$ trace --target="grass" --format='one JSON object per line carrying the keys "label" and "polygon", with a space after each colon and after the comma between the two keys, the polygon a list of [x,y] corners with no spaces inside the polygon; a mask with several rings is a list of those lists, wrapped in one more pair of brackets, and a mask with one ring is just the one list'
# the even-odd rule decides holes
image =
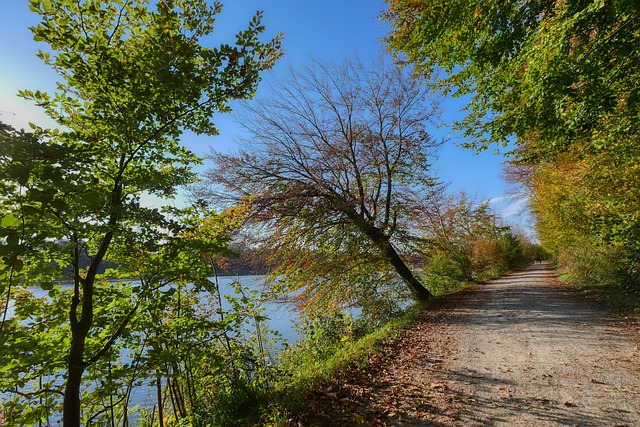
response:
{"label": "grass", "polygon": [[277,427],[283,427],[293,425],[291,414],[303,413],[309,404],[305,398],[312,391],[322,386],[334,382],[339,373],[345,371],[351,366],[366,368],[371,355],[376,354],[380,349],[383,342],[399,338],[402,331],[416,320],[418,316],[426,307],[422,305],[414,305],[409,308],[400,316],[393,319],[378,329],[356,340],[344,340],[331,355],[324,360],[309,355],[302,352],[293,352],[288,359],[283,360],[283,370],[288,373],[275,386],[275,400],[262,418],[261,425]]}
{"label": "grass", "polygon": [[557,276],[560,281],[581,291],[589,299],[614,311],[640,321],[640,288],[619,283],[619,284],[598,285],[581,283],[568,273],[561,273]]}

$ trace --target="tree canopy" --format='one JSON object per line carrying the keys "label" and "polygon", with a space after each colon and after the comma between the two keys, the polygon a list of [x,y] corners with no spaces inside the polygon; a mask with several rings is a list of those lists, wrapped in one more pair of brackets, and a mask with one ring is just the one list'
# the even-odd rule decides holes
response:
{"label": "tree canopy", "polygon": [[304,288],[307,301],[352,301],[364,292],[363,286],[375,287],[376,276],[391,269],[406,283],[416,299],[424,300],[430,295],[409,269],[401,255],[411,242],[413,216],[421,209],[422,202],[440,189],[431,166],[439,143],[429,133],[429,126],[438,116],[438,103],[426,96],[425,81],[412,78],[409,73],[381,59],[368,67],[356,60],[330,65],[317,61],[302,70],[291,70],[287,78],[276,83],[272,97],[249,105],[240,122],[250,134],[238,154],[213,153],[210,157],[215,166],[205,175],[211,183],[222,185],[226,194],[250,207],[250,220],[268,226],[269,243],[279,261],[279,267],[272,276],[290,284],[293,289]]}
{"label": "tree canopy", "polygon": [[[221,4],[195,0],[158,1],[154,6],[147,0],[30,0],[30,8],[40,16],[40,23],[31,29],[35,39],[48,45],[37,55],[61,77],[53,94],[25,89],[21,95],[41,106],[61,127],[50,131],[33,126],[34,134],[3,130],[1,160],[2,196],[3,268],[9,281],[1,287],[6,296],[5,315],[10,300],[27,303],[28,298],[18,298],[17,289],[35,285],[50,290],[68,317],[66,321],[26,323],[36,328],[50,328],[63,358],[51,358],[51,376],[64,367],[65,390],[50,393],[64,395],[64,426],[79,426],[82,418],[80,403],[82,379],[126,332],[134,315],[145,310],[143,302],[152,299],[152,290],[183,279],[188,265],[198,259],[198,250],[184,251],[194,257],[189,261],[173,255],[170,259],[181,265],[153,273],[151,286],[122,289],[101,276],[104,261],[114,261],[118,268],[110,273],[118,277],[132,277],[143,254],[175,253],[182,240],[178,238],[193,226],[180,217],[184,214],[146,207],[141,201],[144,194],[173,197],[178,187],[195,181],[192,166],[201,160],[178,143],[184,130],[207,134],[217,133],[211,118],[215,111],[229,111],[228,101],[253,97],[261,71],[270,68],[281,53],[279,37],[265,42],[259,40],[264,29],[259,12],[235,38],[235,43],[207,48]],[[4,336],[2,342],[10,350],[3,354],[21,366],[26,359],[15,352],[21,340]],[[55,290],[54,283],[64,278],[73,282],[71,295]],[[211,247],[219,250],[226,245],[224,238]],[[20,387],[36,377],[28,375],[21,379]],[[14,319],[11,327],[24,327]],[[81,259],[89,259],[88,266],[82,265]],[[114,294],[112,303],[105,295]]]}
{"label": "tree canopy", "polygon": [[[637,2],[629,0],[608,2],[596,0],[576,1],[450,1],[437,3],[414,0],[388,0],[389,10],[386,16],[394,28],[387,42],[396,55],[426,74],[439,73],[439,88],[458,95],[471,95],[467,117],[457,125],[471,138],[467,145],[479,149],[516,137],[511,176],[529,190],[541,240],[551,253],[571,272],[602,271],[605,258],[625,272],[605,281],[640,285],[638,246],[640,239],[640,205],[634,183],[638,182],[640,152],[638,146],[639,125],[640,49],[640,8]],[[581,281],[591,280],[580,272]]]}
{"label": "tree canopy", "polygon": [[518,144],[527,146],[527,155],[538,158],[549,158],[576,144],[588,152],[619,146],[616,140],[638,133],[638,91],[640,74],[636,65],[640,58],[637,46],[640,35],[640,11],[635,1],[604,2],[595,0],[574,2],[540,1],[451,1],[434,3],[412,0],[388,0],[389,10],[386,16],[394,29],[387,40],[391,49],[416,67],[420,72],[429,74],[441,69],[439,82],[446,91],[474,95],[468,107],[470,114],[460,125],[474,139],[470,144],[477,148],[486,147],[489,142],[504,142],[512,135],[517,136]]}

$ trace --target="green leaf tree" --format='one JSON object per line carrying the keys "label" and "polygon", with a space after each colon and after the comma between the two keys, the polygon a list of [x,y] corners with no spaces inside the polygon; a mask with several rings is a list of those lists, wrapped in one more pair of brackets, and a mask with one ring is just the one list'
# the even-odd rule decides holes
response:
{"label": "green leaf tree", "polygon": [[[631,184],[638,180],[640,118],[640,70],[637,65],[640,58],[640,6],[633,0],[612,1],[467,1],[457,0],[437,3],[414,0],[388,0],[389,9],[385,16],[394,26],[388,44],[398,56],[425,74],[439,73],[438,86],[447,93],[470,96],[466,116],[458,125],[471,139],[468,145],[481,150],[493,143],[505,143],[511,138],[515,139],[514,161],[521,165],[512,170],[514,178],[530,190],[542,243],[554,256],[572,260],[571,251],[584,252],[585,245],[591,247],[592,260],[605,259],[600,254],[618,254],[609,258],[626,271],[623,281],[638,286],[640,207],[637,189]],[[587,271],[582,262],[568,262],[574,271]],[[566,171],[567,178],[557,175],[554,171]],[[592,265],[606,263],[588,261]]]}
{"label": "green leaf tree", "polygon": [[551,158],[576,143],[586,152],[612,146],[621,137],[638,134],[638,92],[640,73],[636,65],[640,57],[637,45],[640,35],[640,10],[636,2],[630,0],[611,2],[593,0],[578,2],[536,1],[465,1],[459,0],[435,3],[412,0],[388,0],[389,9],[385,16],[392,24],[392,34],[387,40],[390,48],[423,73],[429,74],[440,71],[439,85],[447,92],[472,96],[468,106],[469,116],[459,124],[474,139],[470,145],[480,149],[492,142],[502,143],[514,134],[530,158]]}
{"label": "green leaf tree", "polygon": [[[62,128],[50,131],[35,127],[34,135],[3,133],[3,139],[12,142],[2,146],[2,181],[5,191],[2,201],[4,270],[12,276],[9,285],[52,287],[53,281],[66,278],[73,282],[71,294],[63,300],[69,320],[63,325],[59,361],[66,366],[63,408],[64,426],[80,426],[82,374],[112,348],[139,309],[140,294],[133,297],[107,321],[95,317],[104,312],[98,288],[109,285],[100,278],[109,260],[117,260],[119,268],[125,270],[134,264],[137,245],[150,248],[181,230],[177,222],[159,210],[142,206],[141,197],[146,194],[172,198],[178,187],[195,181],[192,166],[201,160],[177,142],[185,130],[211,135],[217,132],[211,118],[214,112],[229,111],[228,101],[252,97],[261,71],[270,68],[281,53],[279,37],[263,43],[259,38],[264,29],[259,12],[233,43],[207,48],[221,4],[210,5],[200,0],[160,0],[153,6],[146,0],[32,0],[29,7],[41,16],[41,22],[32,29],[35,40],[47,43],[48,49],[39,52],[38,56],[61,76],[54,94],[26,90],[20,94],[43,108]],[[16,344],[6,339],[3,321],[3,344]],[[3,288],[9,301],[11,289]]]}

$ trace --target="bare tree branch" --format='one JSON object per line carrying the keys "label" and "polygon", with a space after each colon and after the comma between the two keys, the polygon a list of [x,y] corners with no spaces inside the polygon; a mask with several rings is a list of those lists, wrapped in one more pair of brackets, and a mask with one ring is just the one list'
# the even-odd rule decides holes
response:
{"label": "bare tree branch", "polygon": [[[237,155],[225,155],[213,152],[209,157],[216,165],[205,174],[210,183],[223,187],[237,199],[250,206],[253,221],[273,224],[271,244],[275,256],[289,261],[279,264],[289,272],[295,271],[294,265],[304,264],[307,270],[327,271],[320,258],[325,257],[326,262],[336,256],[334,268],[346,277],[364,269],[358,259],[375,260],[376,268],[395,271],[405,282],[417,300],[424,300],[431,294],[418,282],[398,252],[408,241],[417,206],[423,207],[422,198],[440,188],[431,168],[439,144],[428,132],[428,125],[438,118],[438,104],[428,98],[426,81],[412,78],[409,72],[379,59],[367,67],[356,59],[337,65],[316,61],[301,70],[290,69],[288,79],[276,81],[273,97],[248,106],[240,122],[250,136],[244,141],[243,149]],[[316,284],[308,282],[309,289],[317,289]],[[326,277],[317,281],[326,284]]]}

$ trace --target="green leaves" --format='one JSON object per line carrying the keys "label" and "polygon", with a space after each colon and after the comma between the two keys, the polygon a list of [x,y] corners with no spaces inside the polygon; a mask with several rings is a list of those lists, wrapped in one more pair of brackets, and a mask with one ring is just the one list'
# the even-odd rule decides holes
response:
{"label": "green leaves", "polygon": [[[571,144],[587,146],[596,140],[589,137],[590,131],[607,122],[606,117],[611,114],[624,121],[632,120],[638,105],[624,101],[636,90],[639,74],[631,64],[640,53],[628,49],[637,44],[639,23],[637,7],[630,1],[607,3],[593,1],[577,4],[549,2],[471,2],[453,1],[441,6],[418,5],[408,0],[391,1],[387,17],[394,27],[393,34],[387,40],[392,49],[407,56],[408,61],[427,74],[444,67],[445,73],[438,81],[441,90],[474,95],[468,107],[471,112],[460,124],[474,140],[470,144],[481,150],[491,143],[500,143],[515,134],[519,144],[532,148],[532,156],[553,157]],[[627,92],[619,91],[622,85]]]}
{"label": "green leaves", "polygon": [[12,213],[10,213],[1,218],[0,226],[4,228],[10,228],[15,227],[20,224],[20,220],[17,216]]}
{"label": "green leaves", "polygon": [[40,286],[43,290],[47,290],[48,291],[52,290],[54,286],[53,282],[42,282],[41,281]]}
{"label": "green leaves", "polygon": [[[103,386],[85,394],[83,417],[117,412],[104,410],[104,403],[114,396],[124,396],[127,387],[141,375],[133,365],[123,369],[112,366],[113,358],[124,348],[141,353],[141,338],[153,332],[155,324],[141,321],[137,310],[153,312],[155,323],[173,309],[181,313],[182,292],[157,290],[202,280],[211,273],[206,256],[225,251],[233,218],[216,228],[213,214],[208,222],[184,212],[169,213],[142,205],[145,194],[173,197],[178,188],[197,180],[192,168],[202,160],[178,142],[185,129],[210,135],[217,132],[211,118],[215,111],[228,111],[230,100],[251,98],[259,80],[259,71],[270,68],[281,53],[278,37],[264,43],[258,16],[225,52],[209,46],[215,16],[221,5],[200,0],[175,0],[152,4],[147,0],[30,0],[30,8],[41,20],[32,30],[35,39],[48,45],[37,55],[60,76],[54,93],[25,89],[19,95],[34,102],[61,126],[51,131],[30,123],[33,133],[17,132],[3,125],[0,129],[0,216],[3,301],[10,301],[20,322],[2,325],[10,338],[4,342],[0,357],[16,374],[3,380],[0,389],[38,390],[37,374],[59,376],[74,382],[73,375],[83,375],[68,366],[84,366],[89,359],[88,380],[103,381]],[[39,424],[47,415],[35,398],[24,399],[9,421],[12,425]],[[102,270],[116,277],[141,277],[140,285],[103,283]],[[64,414],[65,422],[80,424],[80,413]],[[30,291],[46,291],[50,300],[34,298]],[[43,395],[59,408],[59,397],[47,391]],[[73,285],[63,290],[56,285],[70,281]],[[78,395],[66,394],[65,399],[79,399]]]}
{"label": "green leaves", "polygon": [[40,2],[42,10],[45,14],[50,12],[53,7],[51,0],[40,0]]}

